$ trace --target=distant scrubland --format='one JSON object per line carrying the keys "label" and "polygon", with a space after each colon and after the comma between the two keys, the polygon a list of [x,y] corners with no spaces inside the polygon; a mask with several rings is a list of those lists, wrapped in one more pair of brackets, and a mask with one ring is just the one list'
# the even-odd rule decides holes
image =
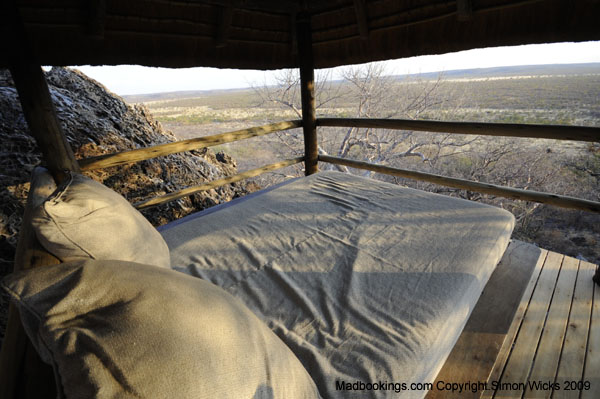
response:
{"label": "distant scrubland", "polygon": [[[342,80],[332,81],[330,76],[318,74],[317,95],[317,115],[331,117],[365,117],[594,126],[600,126],[600,64],[539,69],[523,67],[489,72],[463,73],[402,77],[389,77],[379,65],[346,69]],[[372,129],[322,128],[318,131],[320,149],[332,155],[513,187],[549,192],[600,201],[600,143],[586,143],[567,141],[497,138]],[[297,75],[290,71],[282,71],[275,86],[236,90],[171,94],[163,96],[129,98],[128,101],[143,101],[157,119],[181,139],[211,134],[299,117],[300,101]],[[519,220],[513,237],[538,244],[542,247],[600,263],[600,215],[507,199],[376,174],[372,177],[434,192],[485,202],[510,210]],[[303,153],[302,132],[297,130],[220,146],[217,150],[224,150],[237,159],[240,171]],[[262,187],[287,177],[301,175],[301,168],[289,168],[255,180]],[[349,171],[360,174],[365,171]]]}

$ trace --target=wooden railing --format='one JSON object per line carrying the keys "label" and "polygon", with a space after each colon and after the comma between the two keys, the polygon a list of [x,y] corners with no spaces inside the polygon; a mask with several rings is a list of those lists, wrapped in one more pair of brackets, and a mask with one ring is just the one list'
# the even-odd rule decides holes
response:
{"label": "wooden railing", "polygon": [[[571,126],[453,122],[423,121],[392,119],[333,118],[317,118],[316,126],[378,128],[477,135],[556,139],[592,142],[600,142],[600,128],[593,127]],[[586,200],[560,195],[513,188],[397,168],[319,154],[318,161],[428,182],[450,187],[515,199],[549,204],[561,207],[600,213],[600,202]],[[199,149],[296,128],[303,127],[302,120],[293,120],[256,127],[133,150],[80,160],[79,165],[83,171],[120,165],[185,151]],[[306,156],[278,162],[213,181],[184,189],[134,204],[139,210],[163,204],[204,190],[211,189],[259,175],[266,172],[308,161]]]}
{"label": "wooden railing", "polygon": [[394,176],[429,182],[445,186],[482,193],[496,195],[508,198],[544,203],[566,208],[577,209],[600,213],[600,203],[566,196],[500,186],[491,184],[443,176],[422,172],[413,171],[340,158],[329,156],[319,155],[319,161],[361,169]]}
{"label": "wooden railing", "polygon": [[600,142],[600,128],[592,127],[556,125],[518,124],[494,123],[462,122],[429,121],[424,120],[381,119],[363,118],[318,118],[316,126],[371,128],[380,128],[402,130],[408,130],[475,135],[498,136],[529,138],[541,138],[561,140],[571,140],[591,142]]}
{"label": "wooden railing", "polygon": [[205,148],[248,138],[260,136],[276,132],[302,127],[302,120],[293,120],[291,121],[281,122],[209,136],[201,137],[148,147],[83,159],[78,161],[81,170],[90,170],[104,168],[137,162],[171,154]]}
{"label": "wooden railing", "polygon": [[[185,140],[122,152],[83,159],[78,161],[79,165],[83,171],[104,168],[137,162],[171,154],[200,149],[237,141],[244,139],[261,136],[281,131],[302,127],[302,120],[292,120],[218,134]],[[190,187],[133,204],[138,209],[144,209],[156,206],[188,196],[198,192],[208,190],[260,175],[264,173],[297,164],[305,161],[305,157],[298,157],[277,162],[220,179]]]}
{"label": "wooden railing", "polygon": [[[335,118],[318,118],[316,126],[371,128],[379,128],[476,135],[499,136],[545,139],[572,140],[591,142],[600,142],[600,128],[592,127],[552,125],[509,124],[489,123],[422,121],[393,119]],[[319,161],[361,169],[401,177],[438,184],[444,186],[500,196],[508,198],[544,203],[565,208],[576,209],[600,213],[600,202],[592,201],[566,196],[507,187],[473,181],[402,169],[324,155],[319,155]]]}
{"label": "wooden railing", "polygon": [[228,184],[237,182],[248,178],[255,177],[267,172],[300,163],[304,161],[306,157],[296,157],[298,158],[289,159],[275,163],[270,164],[262,167],[250,170],[210,182],[180,190],[172,193],[157,197],[134,204],[137,209],[143,209],[163,204],[198,192],[213,189]]}

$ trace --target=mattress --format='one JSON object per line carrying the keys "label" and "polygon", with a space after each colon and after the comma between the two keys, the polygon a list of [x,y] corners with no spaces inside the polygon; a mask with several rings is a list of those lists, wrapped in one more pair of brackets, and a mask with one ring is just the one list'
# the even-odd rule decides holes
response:
{"label": "mattress", "polygon": [[289,183],[218,210],[190,217],[162,228],[161,233],[170,248],[172,266],[177,270],[212,282],[239,298],[291,348],[314,379],[323,397],[332,398],[374,397],[421,398],[427,393],[427,383],[433,382],[461,332],[484,286],[507,246],[514,224],[514,217],[508,212],[490,206],[336,172],[322,172]]}

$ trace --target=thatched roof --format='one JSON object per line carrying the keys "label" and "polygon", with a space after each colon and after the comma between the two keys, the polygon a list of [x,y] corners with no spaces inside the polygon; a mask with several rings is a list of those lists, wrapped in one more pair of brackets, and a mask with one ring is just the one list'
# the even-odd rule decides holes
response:
{"label": "thatched roof", "polygon": [[[600,40],[600,2],[593,0],[453,0],[182,0],[57,0],[50,2],[42,0],[17,0],[18,9],[37,58],[42,65],[131,64],[172,67],[201,66],[270,69],[298,66],[297,35],[296,22],[307,18],[311,23],[315,67],[319,68],[428,54],[436,54],[481,47],[564,41]],[[5,55],[6,42],[14,39],[5,35],[0,50]],[[7,57],[1,57],[0,66],[8,66]]]}

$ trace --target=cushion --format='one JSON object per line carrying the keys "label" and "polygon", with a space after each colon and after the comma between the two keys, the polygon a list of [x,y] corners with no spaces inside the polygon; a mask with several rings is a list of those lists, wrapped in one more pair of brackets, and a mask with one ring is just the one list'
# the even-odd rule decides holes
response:
{"label": "cushion", "polygon": [[63,261],[83,259],[110,259],[132,261],[170,268],[169,249],[159,233],[140,212],[133,208],[125,198],[98,182],[79,174],[73,174],[70,179],[42,204],[34,210],[32,224],[40,243],[51,253]]}
{"label": "cushion", "polygon": [[[289,346],[311,375],[322,395],[328,398],[423,398],[427,391],[417,390],[395,392],[400,382],[432,383],[458,338],[485,285],[508,244],[515,218],[507,211],[482,204],[401,187],[371,179],[331,171],[313,174],[216,212],[190,216],[162,228],[162,234],[170,248],[172,267],[216,284],[238,298]],[[373,383],[385,381],[399,383],[386,390],[368,389],[351,391],[338,389],[339,382],[352,383]]]}
{"label": "cushion", "polygon": [[238,300],[211,283],[168,269],[129,262],[109,260],[87,260],[71,262],[19,272],[9,276],[1,284],[17,301],[26,332],[43,359],[52,364],[67,398],[285,398],[319,398],[315,384],[290,349]]}

